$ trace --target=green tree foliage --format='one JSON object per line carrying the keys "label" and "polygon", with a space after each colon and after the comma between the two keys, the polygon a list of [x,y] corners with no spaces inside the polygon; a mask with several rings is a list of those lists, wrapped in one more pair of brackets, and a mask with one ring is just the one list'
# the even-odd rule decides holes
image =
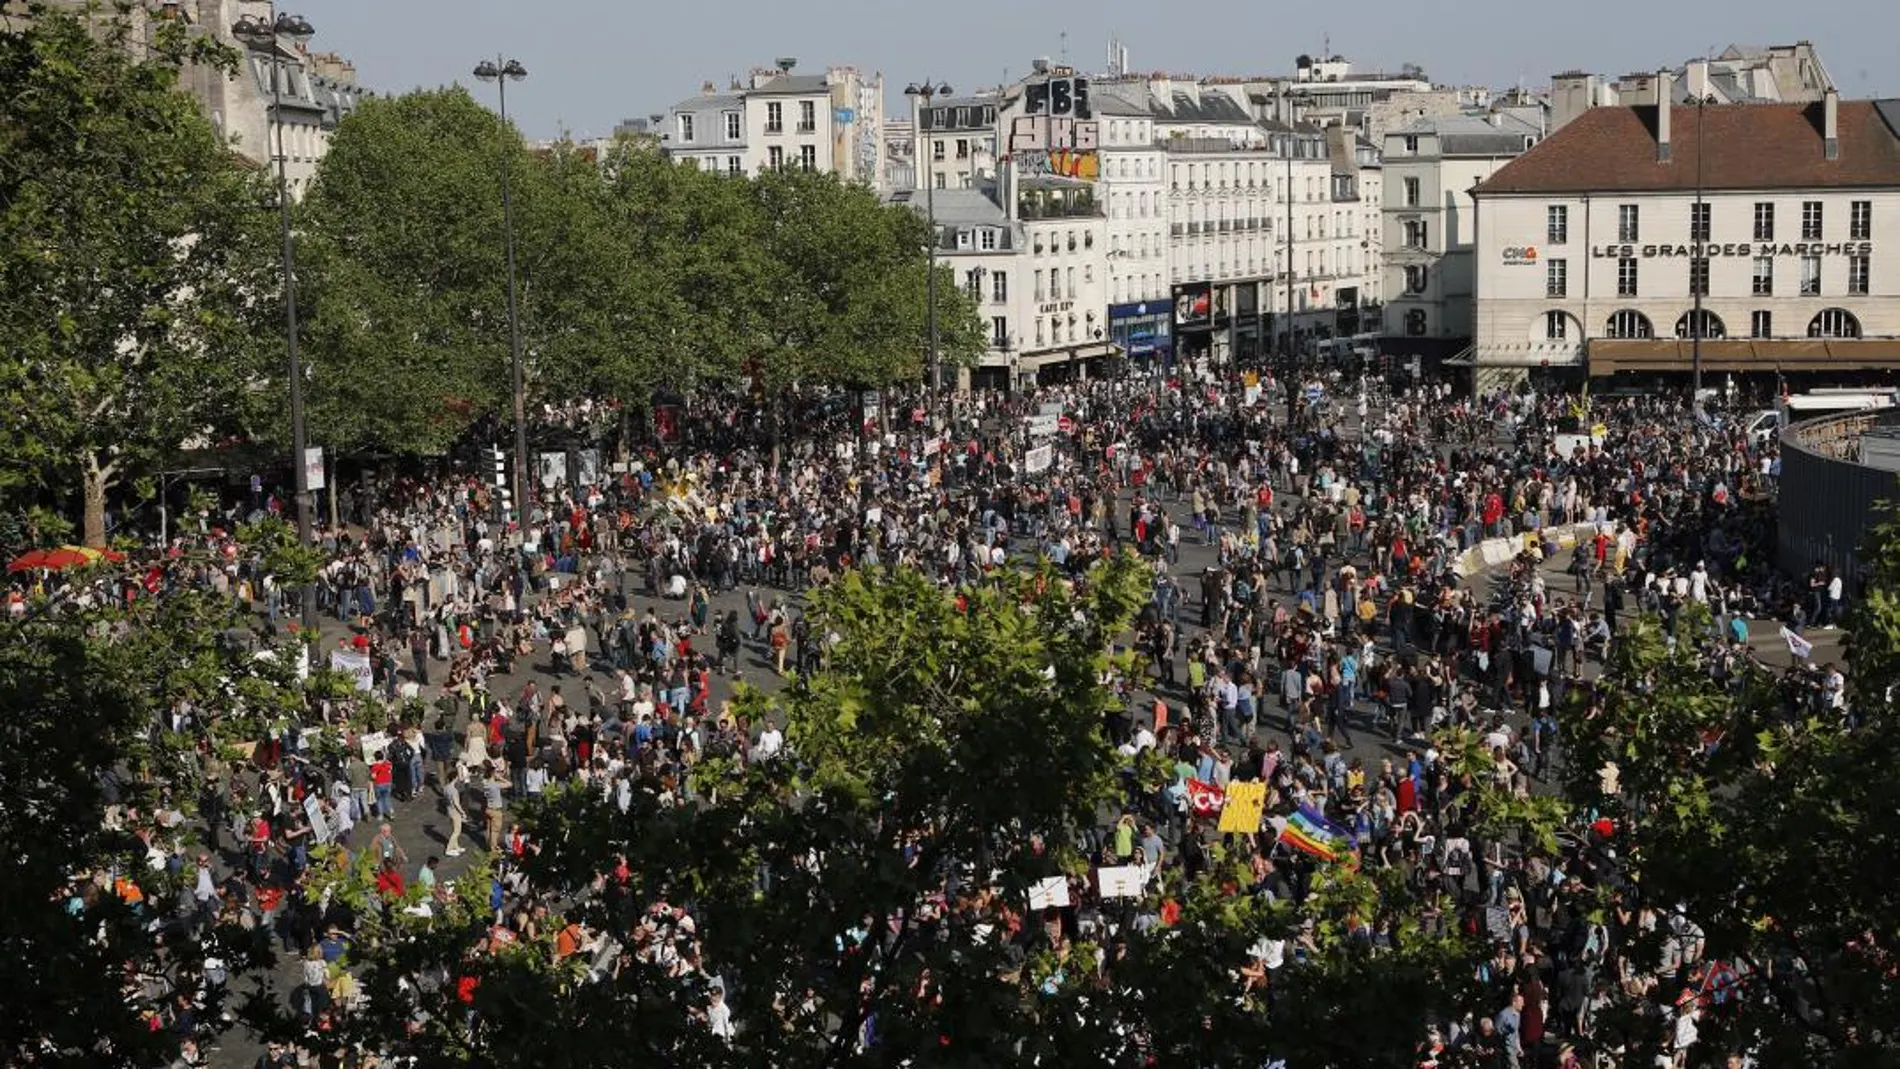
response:
{"label": "green tree foliage", "polygon": [[[225,639],[232,618],[227,604],[194,593],[141,601],[128,610],[36,604],[24,620],[0,622],[0,836],[8,860],[0,871],[0,982],[9,994],[0,1021],[0,1057],[10,1064],[79,1065],[167,1063],[178,1037],[150,1026],[146,1004],[126,997],[128,975],[165,976],[184,994],[192,994],[206,944],[185,937],[175,922],[191,877],[149,863],[187,845],[188,832],[156,832],[149,843],[137,837],[162,809],[195,810],[207,760],[190,735],[172,733],[174,710],[188,706],[204,719],[230,723],[240,738],[256,740],[267,725],[302,703],[289,661],[261,662]],[[220,930],[223,955],[234,975],[246,966],[242,949],[252,941]],[[137,896],[122,894],[121,878],[138,888]]]}
{"label": "green tree foliage", "polygon": [[503,410],[510,389],[500,168],[512,168],[518,198],[529,199],[533,161],[517,134],[459,87],[368,100],[336,131],[315,182],[299,208],[298,278],[313,380],[307,393],[313,437],[341,449],[376,449],[425,454],[442,453],[479,415]]}
{"label": "green tree foliage", "polygon": [[1713,681],[1693,653],[1708,620],[1705,609],[1684,610],[1673,635],[1656,619],[1638,620],[1620,636],[1598,697],[1571,711],[1565,723],[1571,796],[1584,811],[1619,821],[1634,881],[1644,901],[1667,913],[1678,908],[1706,933],[1706,957],[1736,963],[1746,974],[1744,994],[1701,1022],[1704,1041],[1752,1047],[1763,1065],[1891,1066],[1900,1032],[1900,907],[1893,893],[1900,793],[1892,770],[1900,765],[1891,694],[1900,660],[1900,531],[1889,525],[1873,534],[1875,581],[1852,623],[1853,702],[1861,722],[1856,729],[1801,697],[1802,691],[1765,666],[1750,669],[1728,689]]}
{"label": "green tree foliage", "polygon": [[0,23],[0,350],[0,389],[10,413],[0,427],[0,469],[6,480],[64,492],[80,491],[87,544],[103,545],[106,492],[190,439],[222,425],[256,378],[245,362],[237,313],[256,258],[250,257],[266,197],[177,82],[180,68],[189,62],[227,70],[233,58],[208,37],[186,35],[183,25],[159,20],[137,41],[127,20],[109,13],[84,18],[58,5],[34,5],[30,19]]}

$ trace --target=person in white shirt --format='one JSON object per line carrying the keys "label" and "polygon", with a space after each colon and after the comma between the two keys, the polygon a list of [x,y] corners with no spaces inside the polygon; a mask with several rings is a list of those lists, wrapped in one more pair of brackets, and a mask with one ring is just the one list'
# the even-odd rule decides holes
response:
{"label": "person in white shirt", "polygon": [[1821,624],[1825,627],[1835,627],[1840,624],[1843,614],[1843,604],[1844,586],[1842,576],[1835,574],[1830,578],[1826,588],[1826,602],[1824,606]]}
{"label": "person in white shirt", "polygon": [[755,760],[767,760],[776,756],[781,750],[783,746],[783,735],[778,727],[768,722],[761,732],[754,751]]}

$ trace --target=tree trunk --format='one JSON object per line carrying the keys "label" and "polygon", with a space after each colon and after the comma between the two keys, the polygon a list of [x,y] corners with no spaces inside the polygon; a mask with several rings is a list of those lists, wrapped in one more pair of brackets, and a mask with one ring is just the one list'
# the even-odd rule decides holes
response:
{"label": "tree trunk", "polygon": [[781,457],[782,393],[774,391],[769,402],[769,438],[771,446],[770,458],[771,458],[770,476],[774,480],[772,485],[776,485],[776,478],[780,469]]}
{"label": "tree trunk", "polygon": [[102,549],[106,544],[105,518],[106,492],[114,473],[110,465],[101,467],[96,457],[89,454],[86,458],[83,469],[83,545]]}

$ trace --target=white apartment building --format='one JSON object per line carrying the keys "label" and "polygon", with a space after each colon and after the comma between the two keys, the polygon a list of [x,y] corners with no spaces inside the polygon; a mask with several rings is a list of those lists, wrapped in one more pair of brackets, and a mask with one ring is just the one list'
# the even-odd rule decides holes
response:
{"label": "white apartment building", "polygon": [[993,97],[935,98],[926,107],[921,97],[912,96],[912,128],[916,133],[918,182],[931,184],[937,189],[974,189],[980,180],[994,177],[997,164],[997,99]]}
{"label": "white apartment building", "polygon": [[795,60],[782,60],[777,68],[753,70],[747,83],[721,92],[709,81],[698,96],[676,103],[669,110],[659,135],[667,155],[691,161],[707,171],[748,176],[786,167],[835,173],[845,179],[875,184],[882,180],[887,147],[883,135],[883,84],[881,74],[866,78],[850,67],[834,67],[819,75],[791,74]]}
{"label": "white apartment building", "polygon": [[[1841,101],[1829,90],[1818,103],[1592,108],[1493,175],[1478,191],[1476,356],[1480,383],[1492,385],[1543,367],[1593,375],[1687,373],[1699,349],[1704,372],[1769,375],[1900,368],[1900,101]],[[1674,99],[1664,73],[1659,98]]]}
{"label": "white apartment building", "polygon": [[1387,192],[1382,219],[1386,349],[1391,353],[1443,359],[1467,347],[1474,333],[1476,270],[1474,258],[1475,224],[1474,188],[1540,141],[1543,129],[1537,121],[1512,112],[1494,110],[1486,113],[1422,118],[1402,125],[1386,135],[1382,159]]}
{"label": "white apartment building", "polygon": [[1106,224],[1091,182],[1057,176],[1033,176],[1016,180],[1016,214],[1026,235],[1031,303],[1025,310],[1025,323],[1013,340],[1014,370],[1019,381],[1046,381],[1085,377],[1091,362],[1114,355],[1117,347],[1109,340],[1107,319]]}

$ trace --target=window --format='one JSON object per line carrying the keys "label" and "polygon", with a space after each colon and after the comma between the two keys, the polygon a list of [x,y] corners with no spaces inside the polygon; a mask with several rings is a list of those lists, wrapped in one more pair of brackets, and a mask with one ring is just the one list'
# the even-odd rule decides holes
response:
{"label": "window", "polygon": [[1567,296],[1567,259],[1551,259],[1546,261],[1546,296],[1553,298],[1562,298]]}
{"label": "window", "polygon": [[778,134],[783,132],[783,110],[781,102],[768,102],[765,132],[769,134]]}
{"label": "window", "polygon": [[807,171],[811,171],[817,169],[817,153],[816,146],[807,144],[800,147],[799,151],[801,168]]}
{"label": "window", "polygon": [[[1705,309],[1699,312],[1692,311],[1685,314],[1678,319],[1675,329],[1676,337],[1683,338],[1721,339],[1726,336],[1725,325],[1715,314]],[[1697,323],[1701,325],[1698,333]]]}
{"label": "window", "polygon": [[[1404,245],[1409,248],[1422,249],[1427,246],[1428,231],[1426,222],[1419,220],[1407,220],[1404,225]],[[1309,216],[1308,223],[1310,231],[1311,221]]]}
{"label": "window", "polygon": [[942,162],[945,158],[945,143],[942,139],[937,139],[932,141],[932,160]]}
{"label": "window", "polygon": [[815,131],[815,101],[799,101],[799,118],[798,133],[811,133]]}
{"label": "window", "polygon": [[983,273],[981,269],[972,269],[965,272],[965,282],[964,287],[967,294],[974,300],[981,300],[981,286]]}
{"label": "window", "polygon": [[1545,317],[1545,339],[1552,341],[1561,341],[1567,339],[1569,316],[1563,311],[1547,311]]}
{"label": "window", "polygon": [[1810,322],[1807,333],[1809,337],[1834,338],[1858,338],[1862,335],[1858,319],[1845,310],[1837,308],[1828,308],[1817,314]]}
{"label": "window", "polygon": [[1044,276],[1041,268],[1033,271],[1033,296],[1035,301],[1039,303],[1045,300]]}
{"label": "window", "polygon": [[967,138],[958,138],[955,143],[955,154],[957,159],[965,159],[969,158],[970,152],[970,144]]}
{"label": "window", "polygon": [[1800,294],[1804,296],[1812,296],[1821,294],[1821,258],[1817,255],[1810,254],[1801,256]]}
{"label": "window", "polygon": [[727,159],[727,173],[731,176],[738,176],[743,174],[741,157],[737,156],[729,156]]}
{"label": "window", "polygon": [[1559,205],[1547,207],[1547,243],[1555,245],[1567,244],[1567,206]]}
{"label": "window", "polygon": [[1077,293],[1075,281],[1074,267],[1069,267],[1065,269],[1064,288],[1069,297],[1073,299]]}
{"label": "window", "polygon": [[678,116],[678,135],[681,142],[690,143],[695,140],[695,129],[694,116],[690,114],[683,114]]}
{"label": "window", "polygon": [[1034,340],[1036,345],[1040,346],[1044,344],[1045,336],[1044,324],[1045,320],[1039,316],[1035,322]]}
{"label": "window", "polygon": [[1405,293],[1410,294],[1421,294],[1425,292],[1428,284],[1428,268],[1423,265],[1406,265],[1405,270]]}
{"label": "window", "polygon": [[773,170],[783,169],[785,160],[783,147],[777,145],[768,147],[768,167]]}
{"label": "window", "polygon": [[1689,241],[1694,242],[1706,242],[1710,240],[1712,212],[1712,205],[1705,202],[1691,205],[1690,230]]}
{"label": "window", "polygon": [[947,183],[948,175],[942,172],[938,172],[933,175],[933,185],[935,189],[942,190],[948,188]]}
{"label": "window", "polygon": [[1620,205],[1618,209],[1618,229],[1619,241],[1623,243],[1634,243],[1640,241],[1640,207],[1636,205]]}
{"label": "window", "polygon": [[993,316],[991,320],[992,332],[991,347],[1000,349],[1007,348],[1009,341],[1007,316]]}
{"label": "window", "polygon": [[1617,292],[1620,297],[1634,297],[1638,295],[1638,260],[1633,257],[1623,257],[1618,260],[1618,273]]}
{"label": "window", "polygon": [[1863,241],[1871,240],[1872,235],[1871,220],[1872,201],[1851,201],[1850,210],[1850,240]]}
{"label": "window", "polygon": [[1402,205],[1408,207],[1416,207],[1420,204],[1421,192],[1421,183],[1418,177],[1407,177],[1403,179]]}
{"label": "window", "polygon": [[981,233],[979,241],[981,249],[985,251],[994,251],[997,246],[997,231],[992,228],[985,228]]}
{"label": "window", "polygon": [[742,134],[741,115],[737,112],[725,112],[723,118],[724,122],[725,136],[727,140],[735,142],[741,140]]}
{"label": "window", "polygon": [[1404,150],[1407,154],[1417,154],[1419,150],[1419,137],[1416,135],[1405,135],[1403,140]]}
{"label": "window", "polygon": [[1775,206],[1772,202],[1755,202],[1754,210],[1753,240],[1765,242],[1774,240]]}
{"label": "window", "polygon": [[1628,339],[1641,339],[1653,337],[1653,332],[1650,322],[1642,313],[1627,308],[1616,312],[1610,317],[1606,325],[1606,336],[1611,338]]}
{"label": "window", "polygon": [[1000,302],[1008,300],[1007,273],[999,270],[991,273],[991,294],[994,301]]}
{"label": "window", "polygon": [[1808,241],[1821,240],[1823,236],[1823,204],[1819,201],[1804,201],[1802,207],[1801,238]]}
{"label": "window", "polygon": [[1867,295],[1870,291],[1870,257],[1866,255],[1855,255],[1849,258],[1847,292],[1851,295]]}
{"label": "window", "polygon": [[1754,295],[1773,296],[1774,263],[1773,258],[1768,256],[1758,256],[1753,258],[1753,276],[1752,291]]}
{"label": "window", "polygon": [[1751,313],[1751,338],[1769,338],[1773,337],[1772,320],[1772,312],[1767,310],[1756,310]]}
{"label": "window", "polygon": [[1689,292],[1691,296],[1701,295],[1705,297],[1709,295],[1709,284],[1710,262],[1707,257],[1695,257],[1690,260],[1689,271]]}

